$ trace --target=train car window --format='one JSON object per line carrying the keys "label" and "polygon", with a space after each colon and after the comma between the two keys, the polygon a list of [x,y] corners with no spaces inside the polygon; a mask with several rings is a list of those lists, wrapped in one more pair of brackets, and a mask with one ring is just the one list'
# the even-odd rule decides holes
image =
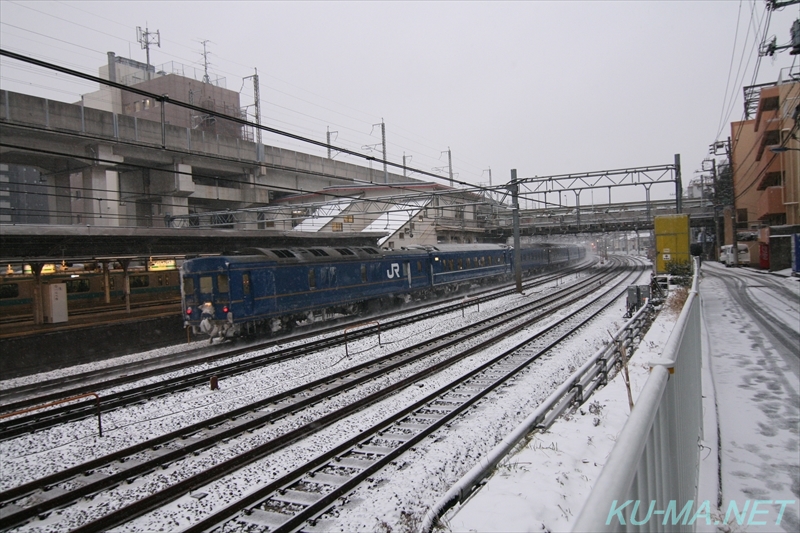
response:
{"label": "train car window", "polygon": [[454,270],[454,263],[453,259],[451,259],[447,262],[449,262],[449,270],[452,271]]}
{"label": "train car window", "polygon": [[405,262],[403,263],[402,264],[402,275],[405,279],[408,275],[408,272],[409,264]]}
{"label": "train car window", "polygon": [[328,267],[323,267],[319,269],[319,280],[318,280],[321,287],[326,287],[328,282]]}
{"label": "train car window", "polygon": [[352,251],[346,248],[336,248],[336,251],[340,253],[343,256],[349,256],[356,255]]}
{"label": "train car window", "polygon": [[243,273],[242,278],[243,290],[243,294],[246,295],[250,295],[251,293],[250,273]]}
{"label": "train car window", "polygon": [[148,287],[150,282],[149,276],[145,275],[139,275],[135,276],[130,276],[130,289],[137,288]]}
{"label": "train car window", "polygon": [[422,272],[422,265],[421,261],[418,261],[417,264],[417,272]]}
{"label": "train car window", "polygon": [[293,258],[296,256],[289,250],[269,250],[277,256],[281,258]]}
{"label": "train car window", "polygon": [[313,268],[310,268],[308,272],[308,278],[309,288],[313,290],[314,289],[316,288],[316,283],[315,272]]}
{"label": "train car window", "polygon": [[361,280],[362,282],[366,282],[367,280],[367,270],[366,265],[362,264],[361,267]]}
{"label": "train car window", "polygon": [[225,293],[229,292],[229,277],[225,274],[219,274],[217,277],[217,285],[219,293]]}
{"label": "train car window", "polygon": [[[114,291],[115,287],[115,278],[111,277],[109,279],[109,289]],[[101,289],[105,289],[105,280],[101,281]]]}
{"label": "train car window", "polygon": [[183,277],[183,290],[185,295],[193,295],[195,291],[194,284],[194,279],[190,277]]}
{"label": "train car window", "polygon": [[89,280],[85,279],[73,279],[65,282],[66,288],[68,294],[75,293],[85,292],[89,292],[90,288]]}
{"label": "train car window", "polygon": [[467,269],[471,268],[471,258],[466,258],[466,267]]}
{"label": "train car window", "polygon": [[335,286],[337,281],[336,277],[336,273],[337,273],[336,267],[330,267],[328,268],[329,274],[329,278],[330,286]]}
{"label": "train car window", "polygon": [[0,299],[14,298],[19,296],[19,285],[15,283],[7,283],[5,284],[0,284]]}
{"label": "train car window", "polygon": [[203,294],[208,294],[213,293],[213,282],[211,276],[200,276],[200,292]]}

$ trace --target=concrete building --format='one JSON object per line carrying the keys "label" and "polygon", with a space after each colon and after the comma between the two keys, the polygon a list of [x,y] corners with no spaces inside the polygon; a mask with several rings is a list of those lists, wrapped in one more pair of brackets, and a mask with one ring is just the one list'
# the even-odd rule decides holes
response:
{"label": "concrete building", "polygon": [[491,229],[497,227],[497,214],[502,207],[494,201],[471,192],[461,191],[439,184],[427,182],[408,182],[390,186],[381,184],[329,187],[312,194],[290,196],[275,201],[268,209],[262,210],[264,227],[287,231],[324,232],[383,232],[387,235],[377,243],[386,249],[397,249],[414,245],[433,245],[447,243],[502,242],[502,236]]}
{"label": "concrete building", "polygon": [[[192,104],[209,110],[239,118],[245,118],[240,106],[239,93],[225,88],[225,78],[211,76],[196,68],[172,62],[156,67],[127,58],[116,56],[114,52],[108,52],[108,63],[99,68],[98,76],[103,79],[159,95],[166,95],[172,100]],[[156,122],[161,122],[162,111],[160,101],[117,88],[102,85],[98,91],[84,95],[81,102],[86,106],[118,114]],[[168,106],[164,109],[165,123],[179,127],[232,137],[242,137],[242,125],[216,117],[175,106]]]}
{"label": "concrete building", "polygon": [[770,245],[771,228],[778,227],[800,225],[800,143],[798,139],[800,127],[800,83],[796,67],[793,72],[785,71],[786,76],[776,82],[745,88],[746,120],[731,123],[731,150],[735,211],[726,216],[725,244],[732,244],[734,219],[738,240],[744,240],[750,248],[752,264],[758,264],[759,255],[766,253],[759,244]]}
{"label": "concrete building", "polygon": [[[481,242],[501,239],[499,226],[509,220],[508,209],[484,196],[391,173],[385,177],[382,170],[256,143],[224,132],[211,133],[191,126],[179,126],[77,104],[70,104],[0,90],[0,132],[7,145],[0,149],[0,162],[8,167],[7,179],[20,174],[16,166],[35,170],[36,174],[25,187],[30,201],[35,195],[47,205],[40,210],[42,224],[150,228],[182,228],[199,227],[240,230],[261,230],[386,232],[392,237],[384,242],[385,247],[452,242]],[[0,186],[0,217],[9,223],[21,198],[12,198],[20,190]],[[330,206],[333,199],[342,196],[350,199],[349,206]],[[299,195],[293,193],[299,190],[316,192]],[[171,78],[163,75],[149,83]]]}

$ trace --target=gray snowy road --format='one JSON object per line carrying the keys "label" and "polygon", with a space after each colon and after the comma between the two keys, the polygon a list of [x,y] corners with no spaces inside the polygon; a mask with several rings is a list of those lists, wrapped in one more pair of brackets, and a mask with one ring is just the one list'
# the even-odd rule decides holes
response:
{"label": "gray snowy road", "polygon": [[[704,351],[708,356],[715,397],[719,442],[719,478],[721,489],[715,506],[721,523],[716,531],[800,531],[800,282],[796,279],[784,278],[742,269],[727,269],[717,263],[708,262],[702,266],[703,277],[700,288],[704,326]],[[711,391],[703,391],[706,398],[712,396]],[[714,429],[705,427],[706,436]]]}

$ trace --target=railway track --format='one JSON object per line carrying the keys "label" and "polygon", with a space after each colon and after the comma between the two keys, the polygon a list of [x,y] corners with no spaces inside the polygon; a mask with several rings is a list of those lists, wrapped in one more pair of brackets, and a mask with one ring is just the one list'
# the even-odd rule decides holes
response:
{"label": "railway track", "polygon": [[[602,285],[603,280],[585,279],[580,297],[573,289],[572,299],[563,293],[545,298],[416,346],[412,349],[388,355],[255,403],[217,418],[145,442],[114,454],[88,462],[4,492],[0,496],[0,527],[6,528],[37,517],[45,517],[55,509],[125,482],[131,483],[157,469],[166,468],[193,453],[198,453],[251,432],[270,426],[268,441],[206,468],[200,473],[174,483],[165,489],[83,526],[81,530],[103,530],[142,514],[195,488],[236,470],[289,444],[314,433],[436,372],[453,365],[497,342],[500,335],[517,334],[556,309],[563,309]],[[501,383],[539,357],[518,357],[512,349],[470,373],[475,379],[467,390],[491,374],[503,374],[498,368],[515,368]],[[349,395],[342,409],[312,415],[313,407],[340,403]],[[576,325],[536,349],[539,354],[571,334]],[[593,311],[584,307],[581,320],[566,318],[556,322],[561,326],[570,320],[582,324],[591,319]],[[302,412],[312,420],[302,424],[292,424]],[[407,371],[392,381],[386,382],[387,374]],[[533,338],[538,339],[554,330],[555,325]],[[379,460],[365,469],[381,468]],[[327,499],[325,504],[310,504],[308,508],[330,505]],[[605,287],[604,294],[620,289]],[[432,427],[442,418],[434,415]],[[454,417],[470,404],[459,410],[453,409]],[[394,457],[388,450],[384,457]],[[392,416],[389,424],[399,420]]]}
{"label": "railway track", "polygon": [[[114,373],[125,372],[122,376],[105,379],[109,371],[103,370],[74,377],[69,381],[82,384],[68,389],[60,388],[55,392],[21,400],[4,402],[3,399],[31,390],[41,390],[51,383],[41,383],[0,394],[0,410],[7,413],[58,400],[97,391],[96,383],[83,384],[82,380],[103,379],[103,388],[117,387],[149,377],[175,372],[200,365],[216,364],[215,367],[104,395],[100,401],[84,400],[0,422],[0,442],[30,432],[39,431],[56,425],[97,415],[98,411],[107,412],[152,399],[207,384],[213,375],[218,379],[227,378],[259,368],[340,345],[346,342],[372,336],[381,331],[385,332],[402,327],[412,322],[459,310],[464,306],[463,298],[453,298],[454,303],[437,304],[434,309],[426,310],[408,316],[408,309],[390,314],[401,317],[385,323],[365,327],[345,335],[341,333],[342,325],[338,324],[283,341],[293,342],[306,338],[330,335],[304,344],[234,362],[218,364],[222,360],[277,346],[280,341],[273,340],[225,350],[208,356],[206,349],[196,349],[177,356],[187,359],[164,367],[152,368],[131,374],[141,364],[127,365],[123,370],[115,369]],[[515,289],[490,289],[470,296],[469,305],[477,305],[514,293]],[[527,286],[550,282],[569,273],[560,272],[528,283]]]}
{"label": "railway track", "polygon": [[[68,314],[71,318],[91,316],[102,316],[112,312],[126,311],[127,307],[123,304],[111,304],[101,307],[71,309]],[[181,311],[181,301],[178,297],[177,299],[167,299],[148,302],[136,303],[131,303],[130,307],[131,311],[143,309],[164,307],[169,308],[174,307],[174,313],[178,315]],[[23,314],[19,315],[0,317],[0,327],[10,326],[27,323],[33,324],[33,314]]]}

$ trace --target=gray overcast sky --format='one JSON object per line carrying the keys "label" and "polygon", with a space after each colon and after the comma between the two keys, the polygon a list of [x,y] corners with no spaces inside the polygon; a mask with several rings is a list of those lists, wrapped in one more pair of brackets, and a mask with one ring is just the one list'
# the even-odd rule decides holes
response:
{"label": "gray overcast sky", "polygon": [[[525,177],[672,163],[674,153],[681,153],[684,181],[691,178],[715,139],[729,136],[729,122],[742,118],[742,86],[753,83],[757,44],[753,35],[765,32],[765,1],[543,2],[169,2],[61,2],[1,0],[0,5],[0,44],[3,48],[94,74],[106,61],[107,50],[144,62],[145,52],[136,40],[137,25],[161,32],[161,47],[151,50],[151,64],[159,65],[172,61],[201,67],[202,40],[209,40],[211,75],[226,77],[227,89],[241,90],[242,105],[253,103],[253,83],[241,81],[257,67],[261,80],[262,123],[323,141],[327,127],[339,134],[334,144],[357,150],[380,141],[380,130],[372,125],[385,119],[389,160],[401,162],[403,153],[413,157],[409,165],[425,170],[448,165],[441,151],[451,148],[458,179],[472,183],[487,182],[490,166],[494,184],[507,181],[512,167]],[[0,64],[0,82],[4,89],[73,102],[97,87],[60,76],[36,76],[30,67],[4,58]],[[797,5],[773,13],[767,35],[775,35],[779,45],[789,43],[791,24],[800,11]],[[756,83],[773,81],[798,58],[785,52],[761,61]],[[321,154],[320,150],[266,136],[263,142]]]}

